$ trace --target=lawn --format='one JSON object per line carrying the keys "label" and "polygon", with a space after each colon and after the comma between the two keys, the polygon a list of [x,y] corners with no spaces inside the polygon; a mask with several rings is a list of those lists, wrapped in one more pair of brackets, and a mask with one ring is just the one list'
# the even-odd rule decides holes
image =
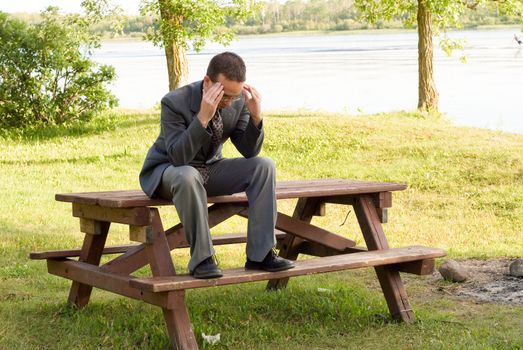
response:
{"label": "lawn", "polygon": [[[408,190],[394,193],[388,224],[384,227],[391,246],[419,244],[444,248],[453,259],[511,257],[523,257],[523,135],[454,126],[447,122],[424,117],[415,113],[393,113],[365,117],[304,113],[272,113],[265,118],[266,138],[262,154],[276,160],[279,180],[318,178],[341,178],[408,183]],[[54,201],[54,193],[139,188],[137,177],[143,158],[159,129],[157,112],[113,112],[90,123],[74,127],[32,131],[18,134],[2,132],[0,139],[0,287],[0,349],[164,349],[169,344],[161,313],[158,308],[96,290],[87,308],[78,310],[65,306],[70,282],[47,274],[44,262],[27,260],[29,251],[80,247],[83,238],[67,204]],[[373,270],[359,270],[291,279],[287,290],[265,293],[264,282],[187,291],[189,313],[201,348],[226,349],[420,349],[523,349],[523,306],[482,303],[461,299],[441,292],[446,282],[406,275],[407,290],[419,321],[410,325],[392,323]],[[341,206],[327,204],[327,216],[313,220],[362,244],[354,213]],[[219,261],[224,268],[243,265],[244,246],[217,247]],[[216,227],[214,234],[245,231],[245,220],[240,218],[234,222]],[[109,244],[128,243],[128,234],[124,227],[116,225],[109,235]],[[189,252],[182,250],[172,253],[177,269],[185,272]],[[165,227],[177,222],[174,208],[162,207]],[[202,342],[201,333],[221,335],[221,341],[213,346]],[[294,201],[284,201],[278,204],[287,214],[292,212]],[[229,143],[224,151],[227,156],[238,155]]]}

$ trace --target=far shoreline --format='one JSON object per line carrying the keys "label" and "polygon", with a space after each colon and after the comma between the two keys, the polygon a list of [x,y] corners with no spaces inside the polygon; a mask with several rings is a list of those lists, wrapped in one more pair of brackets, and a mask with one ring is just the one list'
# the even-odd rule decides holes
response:
{"label": "far shoreline", "polygon": [[[380,29],[374,28],[372,29],[336,30],[322,30],[300,31],[277,32],[254,34],[239,34],[234,37],[233,40],[237,40],[241,38],[264,37],[282,37],[305,36],[303,35],[312,36],[330,35],[332,36],[370,34],[410,33],[416,33],[418,29],[400,28],[388,28]],[[523,33],[523,26],[519,25],[480,25],[461,28],[453,28],[447,31],[447,33],[456,32],[474,31],[479,30],[491,31],[507,29],[513,29],[520,33]],[[120,41],[124,42],[131,41],[146,41],[145,34],[141,36],[133,35],[127,35],[116,37],[103,37],[100,39],[104,42],[116,42]]]}

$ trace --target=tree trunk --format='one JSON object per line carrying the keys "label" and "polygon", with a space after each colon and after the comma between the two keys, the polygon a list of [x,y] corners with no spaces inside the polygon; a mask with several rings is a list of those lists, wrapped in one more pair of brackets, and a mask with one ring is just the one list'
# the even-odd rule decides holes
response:
{"label": "tree trunk", "polygon": [[165,52],[168,70],[169,88],[170,91],[174,90],[179,87],[187,84],[188,80],[188,64],[185,49],[184,47],[173,42],[174,43],[164,48]]}
{"label": "tree trunk", "polygon": [[418,23],[418,70],[419,74],[418,91],[418,109],[426,111],[438,111],[438,100],[439,98],[433,77],[433,68],[432,15],[427,6],[426,1],[428,0],[418,0],[417,25]]}
{"label": "tree trunk", "polygon": [[[188,80],[188,65],[185,48],[175,41],[170,40],[169,44],[165,44],[165,53],[168,72],[169,90],[171,91],[186,84]],[[160,11],[161,19],[173,27],[181,27],[183,19],[178,16],[174,16],[169,6],[169,0],[159,0]]]}

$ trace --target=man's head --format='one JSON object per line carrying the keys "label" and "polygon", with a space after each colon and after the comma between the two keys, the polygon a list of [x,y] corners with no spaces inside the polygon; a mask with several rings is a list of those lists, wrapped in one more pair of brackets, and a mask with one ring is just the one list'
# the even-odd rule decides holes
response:
{"label": "man's head", "polygon": [[221,73],[227,80],[243,83],[246,79],[246,67],[244,62],[242,58],[238,55],[234,53],[230,52],[224,52],[217,55],[212,58],[208,66],[207,75],[213,82],[217,82],[218,77]]}
{"label": "man's head", "polygon": [[215,83],[222,83],[224,90],[224,95],[217,108],[222,108],[230,106],[232,102],[240,98],[246,78],[246,67],[242,58],[236,54],[231,52],[224,52],[213,57],[208,65],[207,74],[204,79],[204,89],[207,89]]}

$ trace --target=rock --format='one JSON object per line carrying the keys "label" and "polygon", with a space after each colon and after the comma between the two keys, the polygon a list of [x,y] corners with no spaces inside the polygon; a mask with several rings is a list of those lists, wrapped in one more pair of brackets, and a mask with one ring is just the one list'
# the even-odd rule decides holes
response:
{"label": "rock", "polygon": [[443,264],[439,267],[439,271],[444,279],[453,282],[463,282],[468,279],[469,275],[468,270],[462,266],[456,261],[452,260],[448,260],[443,262]]}
{"label": "rock", "polygon": [[509,274],[512,276],[519,277],[523,277],[523,259],[516,259],[510,264],[509,269]]}

